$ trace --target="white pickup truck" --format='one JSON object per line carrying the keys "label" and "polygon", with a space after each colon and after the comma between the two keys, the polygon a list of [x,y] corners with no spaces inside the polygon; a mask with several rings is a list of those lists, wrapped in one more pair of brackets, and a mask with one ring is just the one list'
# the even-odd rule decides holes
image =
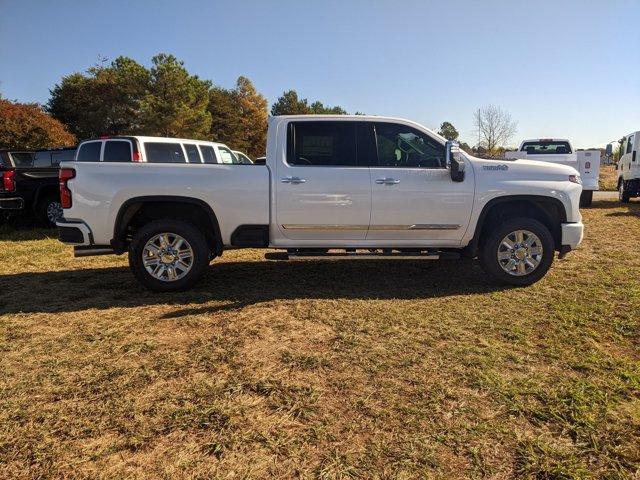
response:
{"label": "white pickup truck", "polygon": [[640,130],[625,136],[622,140],[621,147],[621,155],[616,167],[618,175],[617,184],[620,202],[628,203],[632,197],[636,197],[640,196],[640,160],[637,153],[640,149]]}
{"label": "white pickup truck", "polygon": [[[283,249],[280,258],[374,258],[431,259],[463,255],[479,259],[481,266],[500,283],[529,286],[545,275],[557,250],[561,257],[580,243],[584,233],[578,204],[582,189],[578,172],[569,166],[525,160],[507,161],[474,158],[430,130],[409,120],[371,116],[282,116],[269,119],[266,165],[184,163],[191,140],[126,137],[139,161],[82,162],[84,142],[80,144],[76,162],[63,164],[60,174],[61,199],[65,218],[58,223],[61,241],[74,245],[77,256],[128,252],[131,269],[140,282],[154,291],[175,291],[190,288],[201,277],[210,261],[227,249],[242,247]],[[182,163],[155,163],[144,160],[145,152],[167,150]],[[106,151],[109,142],[123,139],[104,139]]]}
{"label": "white pickup truck", "polygon": [[549,139],[531,139],[523,141],[517,151],[505,152],[505,159],[529,159],[566,165],[575,168],[580,173],[583,189],[580,201],[580,207],[590,207],[592,203],[593,191],[599,190],[599,176],[601,151],[597,150],[581,150],[575,151],[568,139],[547,138]]}

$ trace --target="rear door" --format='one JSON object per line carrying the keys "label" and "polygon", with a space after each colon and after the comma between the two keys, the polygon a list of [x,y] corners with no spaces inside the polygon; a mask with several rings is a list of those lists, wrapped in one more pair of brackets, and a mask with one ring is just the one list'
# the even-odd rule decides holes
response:
{"label": "rear door", "polygon": [[371,186],[368,166],[358,163],[356,143],[356,122],[344,121],[314,121],[291,121],[287,126],[287,138],[286,155],[276,163],[276,220],[282,235],[286,238],[300,240],[361,240],[365,238],[369,223],[371,206]]}
{"label": "rear door", "polygon": [[413,240],[418,245],[427,245],[434,241],[458,242],[462,239],[470,219],[474,194],[473,172],[469,167],[463,182],[453,182],[445,162],[445,146],[427,133],[410,126],[397,123],[377,122],[373,124],[377,153],[377,165],[371,167],[372,195],[371,220],[366,240]]}

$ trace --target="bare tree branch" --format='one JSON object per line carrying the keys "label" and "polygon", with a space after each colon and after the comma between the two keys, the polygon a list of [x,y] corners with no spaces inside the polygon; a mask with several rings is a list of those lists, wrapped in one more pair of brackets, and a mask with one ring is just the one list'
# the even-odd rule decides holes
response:
{"label": "bare tree branch", "polygon": [[480,109],[474,113],[474,125],[479,138],[479,147],[486,149],[487,153],[492,154],[500,147],[503,147],[517,131],[517,122],[513,120],[510,114],[499,107],[491,104]]}

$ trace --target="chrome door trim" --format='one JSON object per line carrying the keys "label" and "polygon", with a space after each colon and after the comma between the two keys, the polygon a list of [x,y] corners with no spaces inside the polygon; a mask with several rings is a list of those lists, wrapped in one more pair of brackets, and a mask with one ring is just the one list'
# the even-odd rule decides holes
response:
{"label": "chrome door trim", "polygon": [[313,230],[320,231],[343,230],[364,230],[387,231],[418,230],[456,230],[461,228],[461,225],[449,224],[423,224],[401,225],[374,225],[370,226],[364,225],[336,225],[304,224],[284,224],[280,226],[286,230]]}

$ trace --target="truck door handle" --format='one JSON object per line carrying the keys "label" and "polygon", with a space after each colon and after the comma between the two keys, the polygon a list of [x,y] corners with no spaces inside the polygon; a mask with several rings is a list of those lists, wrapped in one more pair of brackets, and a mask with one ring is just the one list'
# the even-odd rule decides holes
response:
{"label": "truck door handle", "polygon": [[306,183],[306,179],[295,177],[288,176],[281,179],[282,184],[283,183],[298,184]]}
{"label": "truck door handle", "polygon": [[377,184],[386,185],[392,185],[399,184],[401,180],[390,178],[382,178],[380,179],[375,180],[376,185]]}

